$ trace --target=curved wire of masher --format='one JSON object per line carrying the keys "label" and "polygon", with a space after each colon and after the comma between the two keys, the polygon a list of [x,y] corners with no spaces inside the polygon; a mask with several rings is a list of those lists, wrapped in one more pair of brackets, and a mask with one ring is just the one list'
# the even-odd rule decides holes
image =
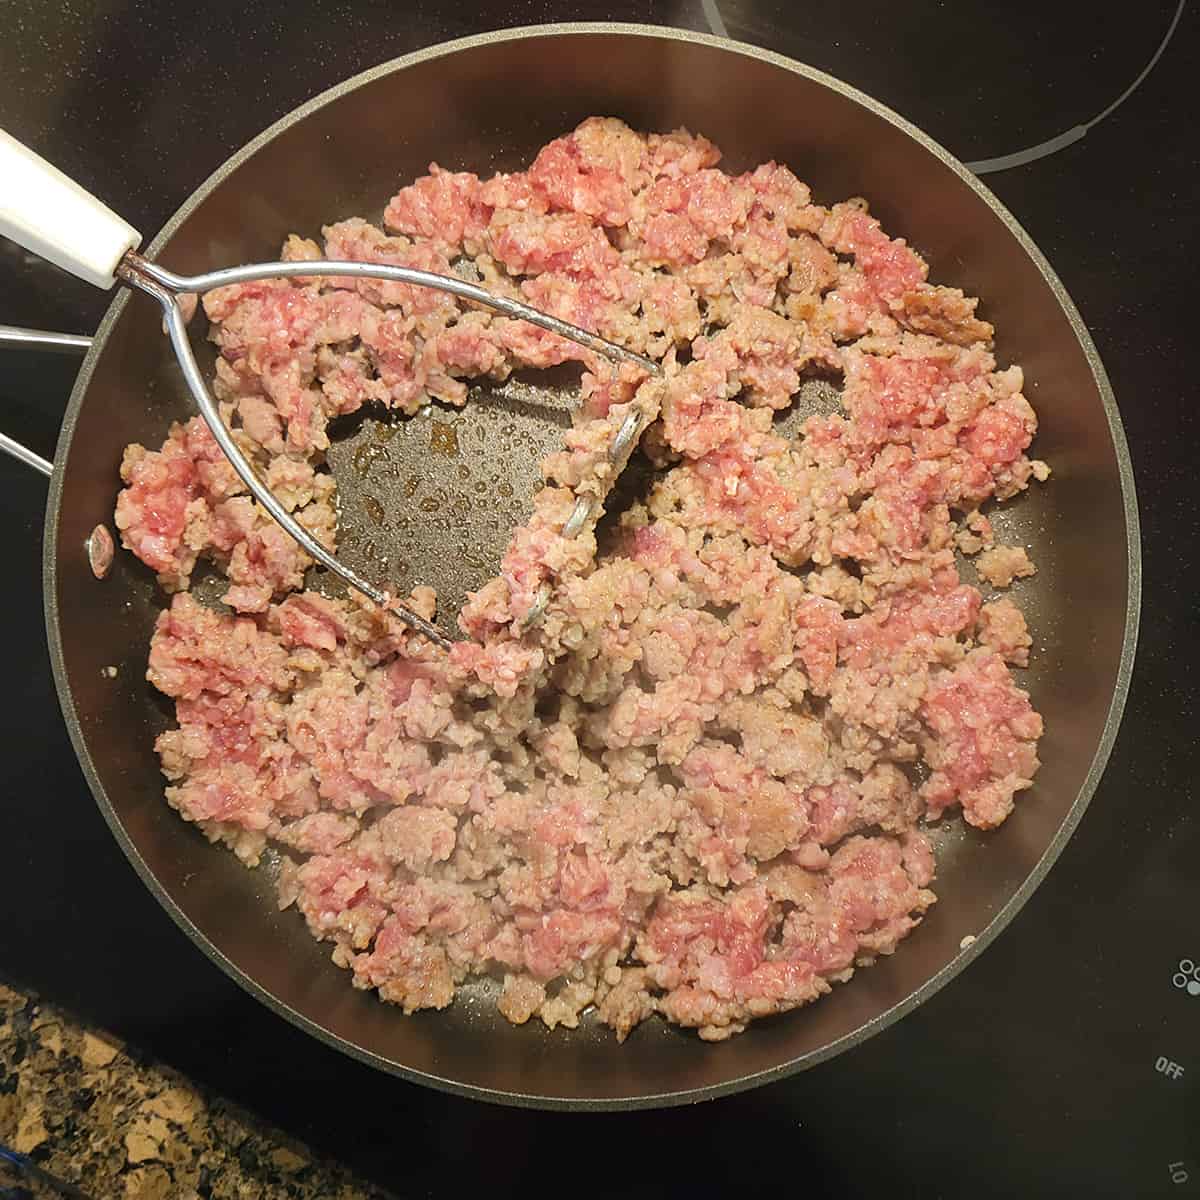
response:
{"label": "curved wire of masher", "polygon": [[[631,448],[640,432],[643,413],[632,407],[624,419],[606,452],[609,463],[618,466]],[[565,538],[573,538],[580,533],[592,515],[596,499],[585,494],[577,495],[572,511],[560,532]],[[549,583],[544,583],[540,588],[534,601],[521,623],[521,629],[526,630],[538,623],[544,615],[553,593]],[[617,376],[617,364],[612,362],[612,375],[614,384]]]}
{"label": "curved wire of masher", "polygon": [[[220,287],[266,279],[318,276],[379,279],[435,289],[527,322],[575,342],[616,364],[628,361],[651,374],[659,374],[659,364],[592,333],[511,299],[494,295],[466,281],[416,269],[382,264],[322,260],[251,264],[190,276],[177,275],[129,250],[119,264],[115,275],[124,283],[153,297],[163,308],[166,331],[189,390],[215,441],[255,500],[314,559],[377,604],[388,609],[413,630],[446,650],[453,643],[441,630],[342,563],[286,509],[254,471],[222,419],[216,402],[209,392],[192,350],[178,296],[205,293]],[[640,426],[640,414],[631,409],[608,450],[610,461],[617,463],[628,450]],[[562,531],[566,537],[575,537],[590,517],[592,500],[580,495]],[[544,613],[550,591],[544,587],[524,624],[531,625]]]}

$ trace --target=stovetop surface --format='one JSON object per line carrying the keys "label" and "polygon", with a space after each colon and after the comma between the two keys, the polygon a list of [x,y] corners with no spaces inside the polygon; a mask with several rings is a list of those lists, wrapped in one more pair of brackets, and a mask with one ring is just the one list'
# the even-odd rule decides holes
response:
{"label": "stovetop surface", "polygon": [[[0,974],[37,989],[406,1196],[478,1185],[494,1196],[561,1186],[583,1194],[673,1195],[782,1184],[816,1194],[1181,1196],[1200,1193],[1200,988],[1181,987],[1180,960],[1200,963],[1200,822],[1196,810],[1198,687],[1196,447],[1200,444],[1192,322],[1200,161],[1194,116],[1200,40],[1188,9],[1141,85],[1099,121],[1151,60],[1180,11],[1174,0],[1155,0],[1108,14],[1089,3],[860,3],[718,0],[398,5],[378,0],[158,5],[146,0],[9,1],[0,53],[0,123],[105,197],[138,227],[154,231],[225,155],[322,87],[416,47],[490,28],[555,20],[636,20],[702,30],[718,27],[841,76],[897,109],[983,173],[993,158],[1015,154],[1023,163],[986,178],[1048,256],[1088,322],[1111,378],[1131,445],[1144,531],[1144,602],[1140,645],[1125,719],[1107,772],[1081,826],[1044,884],[987,954],[927,1004],[858,1049],[779,1085],[681,1110],[585,1116],[507,1110],[433,1093],[362,1067],[285,1024],[227,980],[172,924],[130,869],[91,801],[62,725],[45,651],[39,576],[45,485],[37,476],[0,461],[9,582],[3,602],[11,686],[0,741],[7,772],[0,882]],[[0,322],[90,332],[107,300],[6,247],[0,257]],[[0,428],[50,455],[73,363],[0,359]],[[1051,154],[1044,145],[1081,126],[1087,135]]]}

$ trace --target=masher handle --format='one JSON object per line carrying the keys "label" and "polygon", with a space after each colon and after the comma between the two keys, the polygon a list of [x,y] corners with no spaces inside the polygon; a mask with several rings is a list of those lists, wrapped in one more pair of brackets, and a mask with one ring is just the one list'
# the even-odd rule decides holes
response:
{"label": "masher handle", "polygon": [[0,129],[0,234],[91,284],[106,290],[114,286],[116,268],[124,253],[140,244],[142,235],[110,209],[44,159]]}

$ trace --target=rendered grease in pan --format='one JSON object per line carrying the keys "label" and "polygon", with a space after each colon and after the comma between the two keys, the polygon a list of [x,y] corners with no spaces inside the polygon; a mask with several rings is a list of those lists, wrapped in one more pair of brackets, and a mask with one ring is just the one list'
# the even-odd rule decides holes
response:
{"label": "rendered grease in pan", "polygon": [[[1036,772],[1041,720],[1014,679],[1032,644],[1019,608],[960,578],[956,556],[986,555],[984,570],[997,585],[1033,569],[1016,549],[1000,547],[984,510],[1049,475],[1026,455],[1037,425],[1017,367],[998,368],[974,300],[929,282],[920,256],[882,231],[860,199],[823,208],[787,168],[771,162],[737,177],[720,171],[717,147],[688,133],[640,136],[615,120],[593,119],[543,148],[527,171],[487,179],[435,169],[391,198],[381,229],[355,219],[287,238],[284,257],[373,259],[445,272],[470,262],[483,282],[663,362],[663,378],[599,369],[584,351],[524,323],[460,308],[450,297],[387,282],[266,281],[204,297],[219,355],[214,390],[273,491],[332,547],[337,535],[335,486],[326,464],[330,420],[374,407],[406,415],[467,400],[468,380],[582,362],[580,408],[494,578],[466,601],[459,621],[468,639],[446,656],[368,602],[305,590],[306,557],[247,497],[199,419],[173,428],[160,451],[128,448],[116,517],[123,541],[174,594],[154,631],[148,677],[175,702],[178,726],[158,738],[169,804],[252,866],[269,846],[281,852],[280,905],[294,905],[356,983],[409,1011],[452,1004],[458,987],[485,974],[503,979],[497,1005],[508,1019],[574,1027],[589,1008],[621,1038],[655,1013],[717,1041],[761,1016],[809,1003],[903,940],[934,901],[935,856],[924,825],[953,809],[984,830],[1004,821]],[[495,475],[411,511],[421,479],[372,488],[372,524],[506,519]],[[620,428],[640,426],[644,488],[633,496],[607,452]],[[223,610],[201,605],[187,590],[200,557],[228,577]],[[471,432],[471,409],[431,425],[430,454],[451,458]],[[435,595],[416,585],[410,603],[432,616]],[[812,415],[787,420],[798,395]]]}

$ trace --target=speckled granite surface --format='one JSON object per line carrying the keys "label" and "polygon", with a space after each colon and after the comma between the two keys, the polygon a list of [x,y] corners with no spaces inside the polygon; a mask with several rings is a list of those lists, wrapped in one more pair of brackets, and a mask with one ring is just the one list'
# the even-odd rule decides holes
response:
{"label": "speckled granite surface", "polygon": [[360,1182],[338,1165],[318,1160],[303,1146],[217,1097],[209,1095],[170,1070],[148,1062],[101,1031],[91,1030],[35,997],[0,983],[0,1141],[97,1200],[336,1200],[390,1200],[388,1194]]}

